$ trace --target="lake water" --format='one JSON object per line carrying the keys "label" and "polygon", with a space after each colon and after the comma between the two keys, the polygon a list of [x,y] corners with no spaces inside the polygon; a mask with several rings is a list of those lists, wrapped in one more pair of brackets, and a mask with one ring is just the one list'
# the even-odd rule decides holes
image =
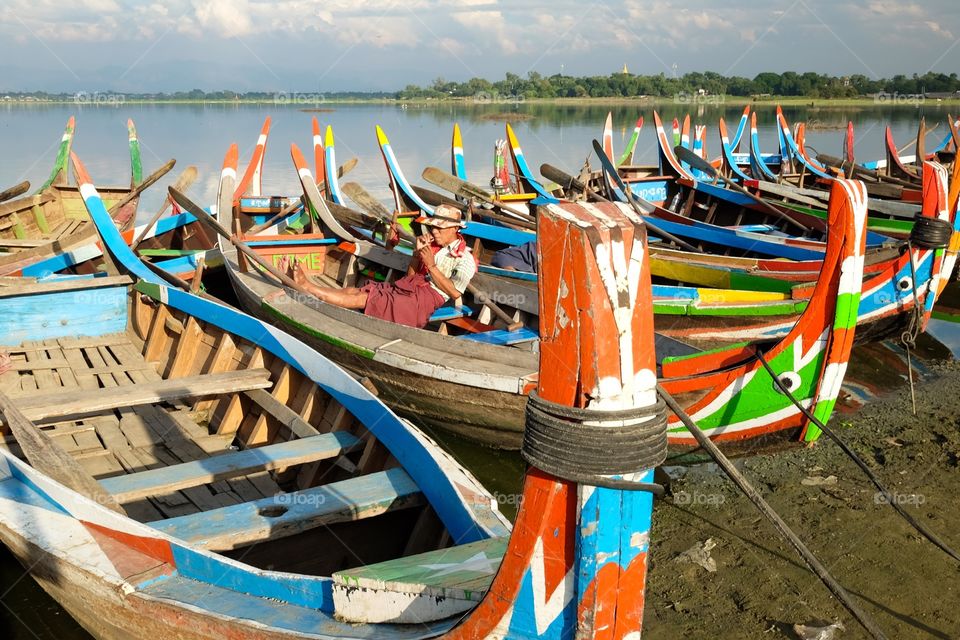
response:
{"label": "lake water", "polygon": [[[77,116],[74,148],[97,184],[122,184],[129,181],[126,120],[132,117],[139,131],[145,176],[172,157],[178,159],[173,175],[194,164],[200,177],[189,193],[201,204],[214,199],[221,162],[230,143],[239,143],[242,169],[251,154],[265,116],[271,116],[273,123],[264,168],[264,192],[290,195],[300,190],[289,154],[290,144],[297,143],[311,159],[311,117],[335,129],[338,162],[357,156],[359,163],[350,177],[384,200],[388,198],[387,179],[373,127],[382,125],[409,180],[423,184],[419,174],[427,165],[449,168],[452,124],[461,124],[469,179],[485,185],[492,174],[493,142],[505,136],[503,122],[488,119],[492,114],[517,111],[534,117],[512,124],[534,172],[546,161],[574,174],[592,153],[591,140],[600,137],[608,107],[593,105],[546,105],[532,104],[458,104],[404,108],[391,104],[321,104],[319,113],[304,112],[312,105],[286,106],[262,105],[124,105],[118,106],[60,105],[0,108],[0,184],[4,188],[27,178],[37,188],[50,172],[63,127],[71,114]],[[901,148],[915,137],[919,116],[925,115],[930,126],[941,124],[928,139],[928,146],[946,134],[946,110],[931,104],[921,108],[793,107],[784,109],[788,122],[808,121],[808,146],[839,157],[847,121],[854,121],[857,134],[856,157],[866,160],[883,157],[883,127],[889,123]],[[629,140],[637,117],[643,115],[646,121],[635,155],[637,163],[656,162],[656,142],[651,106],[613,106],[615,152],[619,154]],[[716,122],[723,115],[733,134],[743,107],[716,105],[693,105],[694,121],[708,125],[708,153],[715,155],[719,148]],[[765,152],[776,152],[775,111],[768,105],[757,111],[761,145]],[[141,216],[148,217],[164,199],[163,186],[154,186],[142,198]],[[666,125],[691,110],[691,105],[666,104],[658,107]]]}
{"label": "lake water", "polygon": [[[452,124],[458,121],[462,131],[469,177],[475,183],[486,184],[492,172],[493,142],[504,135],[504,123],[485,118],[498,112],[519,111],[534,118],[512,124],[533,169],[546,162],[575,173],[591,153],[591,140],[599,138],[608,107],[592,105],[447,105],[425,108],[373,104],[355,105],[322,104],[317,107],[332,110],[313,114],[299,110],[314,105],[284,106],[262,105],[124,105],[113,107],[66,105],[0,108],[0,189],[28,178],[36,189],[48,176],[66,120],[73,114],[78,119],[74,147],[97,184],[122,184],[130,181],[125,120],[134,119],[141,141],[145,176],[171,157],[178,160],[173,175],[194,164],[200,177],[189,193],[200,204],[212,203],[224,154],[231,142],[240,144],[242,168],[252,151],[265,116],[274,119],[264,169],[264,193],[293,194],[299,190],[289,153],[289,143],[297,143],[311,159],[311,117],[335,129],[339,163],[355,156],[360,162],[348,179],[362,183],[370,192],[386,201],[388,197],[387,178],[376,141],[374,125],[382,125],[408,178],[416,184],[424,166],[449,167]],[[947,110],[930,104],[917,107],[785,108],[787,120],[813,122],[807,135],[808,147],[839,157],[846,123],[853,120],[857,133],[856,157],[865,160],[883,157],[883,128],[890,123],[898,145],[905,146],[915,137],[919,116],[925,116],[930,127],[941,123],[927,141],[929,147],[945,135]],[[88,636],[39,589],[5,550],[0,553],[0,639],[80,639]],[[443,443],[465,460],[490,490],[506,496],[516,494],[523,466],[518,456],[495,454],[446,437]],[[657,157],[651,106],[614,106],[614,151],[623,150],[639,114],[647,120],[636,153],[637,163],[654,163]],[[889,364],[904,361],[896,346],[882,346],[863,372],[874,381],[864,386],[863,398],[903,381],[903,371]],[[743,107],[719,105],[693,105],[697,121],[709,125],[707,148],[712,157],[719,148],[715,122],[722,115],[734,129]],[[927,351],[931,357],[946,357],[960,345],[960,325],[939,320],[930,329],[937,339],[927,338]],[[763,150],[777,151],[773,109],[767,105],[757,113]],[[159,185],[144,193],[139,216],[147,218],[161,205],[166,191]],[[691,105],[673,104],[658,107],[665,123],[688,112]],[[503,511],[512,512],[516,505],[502,504]]]}

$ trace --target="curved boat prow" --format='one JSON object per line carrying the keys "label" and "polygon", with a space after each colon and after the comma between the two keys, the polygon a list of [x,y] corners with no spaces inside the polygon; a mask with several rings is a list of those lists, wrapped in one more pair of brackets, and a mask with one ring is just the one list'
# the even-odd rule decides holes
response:
{"label": "curved boat prow", "polygon": [[131,169],[131,179],[130,184],[131,188],[136,187],[143,179],[141,149],[136,129],[132,119],[128,119],[127,123],[128,133],[128,139]]}
{"label": "curved boat prow", "polygon": [[243,177],[237,186],[233,194],[234,205],[239,205],[241,197],[247,196],[258,197],[262,195],[262,169],[265,155],[265,151],[271,125],[271,119],[268,115],[264,121],[255,148]]}
{"label": "curved boat prow", "polygon": [[46,182],[42,184],[36,193],[40,193],[49,187],[55,184],[66,184],[67,180],[68,166],[70,159],[70,152],[75,132],[75,116],[70,116],[66,125],[58,150],[57,156],[52,170]]}
{"label": "curved boat prow", "polygon": [[326,128],[324,141],[325,157],[324,161],[326,188],[330,200],[335,203],[341,205],[345,205],[345,199],[340,188],[338,170],[335,151],[335,140],[332,126],[328,125]]}
{"label": "curved boat prow", "polygon": [[458,124],[454,122],[453,129],[451,147],[451,173],[462,180],[467,180],[467,176],[466,172],[463,143],[460,129]]}

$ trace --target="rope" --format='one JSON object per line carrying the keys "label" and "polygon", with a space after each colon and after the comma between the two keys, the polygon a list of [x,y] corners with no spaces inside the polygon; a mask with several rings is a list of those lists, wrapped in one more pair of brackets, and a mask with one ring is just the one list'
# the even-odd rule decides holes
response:
{"label": "rope", "polygon": [[928,249],[944,249],[948,247],[953,231],[951,223],[945,220],[930,217],[917,214],[914,218],[914,223],[909,240],[912,245]]}
{"label": "rope", "polygon": [[862,459],[850,448],[844,440],[824,423],[814,416],[808,409],[804,407],[786,387],[763,356],[757,352],[756,357],[771,376],[777,386],[784,394],[803,414],[807,418],[827,435],[851,458],[883,495],[887,502],[918,532],[954,559],[960,562],[960,555],[910,514],[896,501],[894,497]]}
{"label": "rope", "polygon": [[796,550],[810,569],[815,573],[830,591],[876,640],[886,640],[886,636],[873,619],[859,606],[816,557],[731,462],[683,410],[672,396],[658,384],[657,389],[660,395],[698,442],[717,463],[720,467],[782,535]]}
{"label": "rope", "polygon": [[613,411],[600,411],[570,407],[544,400],[535,391],[530,393],[526,407],[526,420],[521,453],[528,463],[563,480],[618,490],[641,490],[663,495],[663,486],[609,477],[633,474],[656,468],[667,459],[667,427],[666,408],[662,400],[651,406]]}

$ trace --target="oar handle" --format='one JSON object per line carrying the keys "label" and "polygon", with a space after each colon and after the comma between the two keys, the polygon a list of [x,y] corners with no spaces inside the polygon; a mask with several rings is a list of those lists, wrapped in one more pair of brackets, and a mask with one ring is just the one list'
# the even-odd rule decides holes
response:
{"label": "oar handle", "polygon": [[523,322],[517,322],[513,317],[508,314],[498,305],[483,291],[479,289],[474,285],[468,283],[467,287],[467,291],[473,295],[477,301],[486,306],[501,320],[506,323],[508,331],[514,331],[524,326]]}

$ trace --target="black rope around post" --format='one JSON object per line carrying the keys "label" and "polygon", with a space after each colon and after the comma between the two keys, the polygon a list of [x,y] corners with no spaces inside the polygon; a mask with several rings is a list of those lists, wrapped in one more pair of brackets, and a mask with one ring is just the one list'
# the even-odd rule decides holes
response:
{"label": "black rope around post", "polygon": [[667,428],[666,407],[662,400],[651,406],[613,411],[607,411],[575,408],[547,401],[534,391],[529,394],[526,407],[526,419],[521,454],[531,465],[564,480],[612,489],[648,491],[659,496],[665,492],[659,484],[641,483],[609,477],[636,473],[660,466],[667,458]]}
{"label": "black rope around post", "polygon": [[658,392],[667,405],[677,416],[699,443],[738,487],[796,550],[807,565],[818,577],[830,591],[870,634],[876,640],[886,640],[887,637],[872,618],[859,606],[819,560],[790,528],[732,463],[697,425],[666,390],[657,384]]}
{"label": "black rope around post", "polygon": [[757,358],[771,376],[777,386],[784,394],[803,414],[807,418],[836,443],[844,453],[848,455],[883,495],[887,503],[897,511],[914,529],[956,561],[960,562],[960,555],[944,541],[918,521],[901,506],[893,495],[882,483],[861,457],[856,454],[843,439],[824,423],[815,417],[808,409],[804,407],[786,387],[763,356],[758,353]]}

